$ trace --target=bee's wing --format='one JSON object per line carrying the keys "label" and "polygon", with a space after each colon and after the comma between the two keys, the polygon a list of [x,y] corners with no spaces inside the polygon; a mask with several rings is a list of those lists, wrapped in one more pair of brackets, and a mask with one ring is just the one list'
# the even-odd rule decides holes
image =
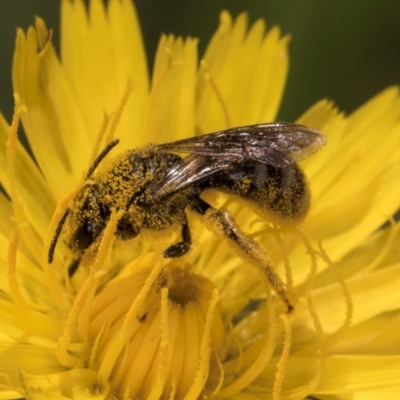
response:
{"label": "bee's wing", "polygon": [[176,192],[188,186],[193,185],[211,176],[215,176],[220,172],[227,170],[232,164],[231,160],[227,159],[197,155],[191,155],[182,160],[182,163],[176,165],[171,168],[161,182],[155,181],[146,188],[145,196],[147,202],[154,202],[168,195]]}
{"label": "bee's wing", "polygon": [[195,154],[210,157],[226,158],[233,162],[240,162],[251,160],[281,168],[285,167],[294,162],[307,158],[321,148],[326,142],[325,137],[319,132],[311,128],[298,124],[282,122],[259,124],[235,128],[165,144],[158,146],[159,151]]}
{"label": "bee's wing", "polygon": [[235,164],[239,164],[249,161],[254,161],[280,168],[286,167],[292,163],[306,158],[321,148],[326,142],[325,137],[317,131],[308,127],[292,123],[278,122],[277,123],[259,124],[235,128],[182,140],[157,146],[157,151],[166,152],[185,153],[190,154],[183,161],[170,169],[162,181],[151,183],[146,190],[147,201],[152,202],[175,192],[185,187],[198,183],[207,178],[232,168]]}

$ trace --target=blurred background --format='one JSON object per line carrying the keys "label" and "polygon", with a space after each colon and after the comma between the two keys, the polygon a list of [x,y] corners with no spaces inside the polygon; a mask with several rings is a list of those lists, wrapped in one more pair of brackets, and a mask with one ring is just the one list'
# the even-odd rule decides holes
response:
{"label": "blurred background", "polygon": [[[292,34],[290,49],[291,62],[287,86],[279,116],[281,120],[294,120],[309,107],[321,98],[330,98],[343,110],[349,113],[387,86],[400,83],[400,3],[392,0],[262,0],[135,0],[151,67],[157,42],[161,33],[174,33],[178,35],[200,37],[200,55],[218,25],[220,10],[227,9],[235,16],[240,12],[247,11],[251,23],[259,18],[265,19],[269,27],[278,24],[284,34]],[[0,109],[9,121],[13,106],[11,82],[11,67],[16,27],[26,28],[32,23],[34,14],[44,18],[48,27],[54,28],[54,44],[59,42],[59,1],[39,0],[0,0]]]}

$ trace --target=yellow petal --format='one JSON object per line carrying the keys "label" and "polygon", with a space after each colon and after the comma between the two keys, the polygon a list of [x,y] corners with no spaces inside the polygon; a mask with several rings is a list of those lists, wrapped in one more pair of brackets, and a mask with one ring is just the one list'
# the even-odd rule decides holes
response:
{"label": "yellow petal", "polygon": [[265,29],[263,21],[257,21],[247,33],[247,14],[241,14],[233,24],[231,18],[227,12],[222,12],[220,19],[220,25],[209,46],[204,57],[205,64],[203,69],[200,69],[198,81],[198,106],[196,120],[202,133],[225,129],[231,126],[237,126],[274,120],[280,103],[286,79],[288,64],[287,46],[288,37],[281,38],[279,29],[275,26],[265,35]]}
{"label": "yellow petal", "polygon": [[398,355],[398,334],[400,327],[400,313],[397,311],[380,314],[373,318],[349,328],[341,338],[339,342],[334,345],[332,352],[339,354],[390,355]]}
{"label": "yellow petal", "polygon": [[[139,133],[147,101],[148,85],[147,65],[137,17],[132,2],[128,0],[113,0],[109,2],[107,12],[101,0],[91,1],[88,13],[82,0],[63,0],[62,5],[61,56],[66,75],[73,89],[77,103],[84,119],[91,144],[99,131],[104,113],[115,113],[129,85],[131,90],[115,135],[121,139],[120,149],[136,147],[140,141],[137,137]],[[81,146],[82,141],[74,143],[75,147]]]}
{"label": "yellow petal", "polygon": [[172,36],[162,36],[157,49],[151,91],[145,125],[144,135],[141,139],[143,144],[151,142],[161,143],[192,136],[195,132],[194,120],[195,104],[195,86],[197,62],[197,39],[189,39],[176,38]]}
{"label": "yellow petal", "polygon": [[[400,127],[397,121],[400,116],[400,98],[397,88],[390,88],[378,95],[363,106],[356,112],[348,117],[348,124],[340,142],[340,146],[336,146],[336,151],[330,159],[326,158],[326,163],[321,166],[322,172],[314,179],[314,196],[325,198],[339,198],[350,189],[356,188],[364,184],[364,182],[373,178],[400,156]],[[379,134],[382,134],[384,139],[380,139]]]}
{"label": "yellow petal", "polygon": [[[316,392],[319,395],[355,393],[373,389],[383,389],[393,394],[399,393],[400,381],[400,356],[331,356],[326,362],[324,374]],[[381,396],[377,398],[385,398]]]}
{"label": "yellow petal", "polygon": [[332,160],[340,145],[340,142],[347,126],[347,121],[342,113],[339,113],[338,109],[334,107],[333,103],[326,100],[321,100],[304,113],[296,122],[316,129],[323,133],[327,140],[327,143],[323,149],[300,163],[301,167],[305,173],[309,182],[312,194],[317,192],[318,188],[315,188],[315,179],[322,171],[327,160]]}
{"label": "yellow petal", "polygon": [[13,68],[13,81],[14,91],[20,95],[22,104],[26,106],[28,111],[22,115],[23,124],[31,146],[42,172],[57,196],[61,196],[75,181],[86,165],[90,150],[85,146],[76,147],[75,144],[80,140],[84,140],[88,133],[76,103],[76,99],[62,67],[50,42],[50,33],[46,28],[42,20],[36,19],[36,28],[30,27],[26,36],[21,30],[17,30],[17,37]]}
{"label": "yellow petal", "polygon": [[[13,199],[22,203],[22,205],[31,225],[40,236],[44,237],[47,231],[48,221],[50,220],[52,211],[55,206],[56,200],[51,192],[47,183],[37,166],[22,145],[18,142],[16,150],[14,167],[17,178],[13,183],[16,187],[18,194],[18,199]],[[6,145],[9,134],[9,127],[1,114],[0,117],[0,154],[6,154]],[[6,168],[6,162],[0,164],[0,181],[6,191],[10,196],[10,183]],[[12,209],[8,206],[1,206],[2,216],[2,228],[5,228],[7,222],[11,222],[10,218],[12,214]]]}
{"label": "yellow petal", "polygon": [[100,400],[106,399],[109,392],[109,387],[108,383],[102,383],[98,381],[97,372],[89,369],[76,369],[71,370],[58,373],[50,373],[43,375],[30,374],[22,372],[19,377],[22,384],[26,391],[26,397],[33,400],[54,399],[59,399]]}
{"label": "yellow petal", "polygon": [[[352,325],[360,323],[376,316],[382,313],[400,309],[400,292],[396,289],[400,284],[400,266],[399,264],[366,274],[361,274],[346,281],[346,285],[351,297],[354,308],[354,313],[352,319]],[[346,311],[346,304],[342,292],[342,288],[339,282],[312,290],[312,295],[313,301],[325,332],[331,332],[340,327],[343,322]],[[299,307],[297,317],[306,321],[309,312]]]}

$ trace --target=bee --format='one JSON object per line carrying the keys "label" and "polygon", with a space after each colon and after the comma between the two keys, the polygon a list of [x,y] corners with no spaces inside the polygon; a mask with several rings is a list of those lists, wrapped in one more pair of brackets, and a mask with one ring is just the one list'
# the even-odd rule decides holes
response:
{"label": "bee", "polygon": [[56,245],[65,223],[64,241],[77,257],[70,267],[69,272],[70,277],[75,273],[83,256],[96,253],[103,233],[109,220],[112,210],[123,210],[123,215],[118,221],[115,236],[121,240],[134,239],[142,229],[163,230],[175,224],[181,227],[181,239],[164,250],[163,257],[168,258],[178,258],[186,254],[191,246],[191,233],[186,213],[189,209],[202,216],[209,227],[222,237],[227,238],[242,253],[265,274],[277,293],[281,296],[290,312],[293,308],[280,278],[273,270],[259,245],[238,228],[228,211],[215,208],[201,197],[204,190],[213,189],[242,199],[255,208],[264,211],[275,220],[298,224],[306,215],[310,204],[310,195],[305,177],[297,163],[319,150],[326,142],[325,136],[313,129],[296,123],[278,122],[238,127],[159,145],[153,144],[134,150],[129,150],[110,160],[106,167],[95,174],[95,169],[119,140],[112,141],[97,158],[87,174],[85,182],[67,209],[57,228],[49,248],[48,261],[52,262]]}

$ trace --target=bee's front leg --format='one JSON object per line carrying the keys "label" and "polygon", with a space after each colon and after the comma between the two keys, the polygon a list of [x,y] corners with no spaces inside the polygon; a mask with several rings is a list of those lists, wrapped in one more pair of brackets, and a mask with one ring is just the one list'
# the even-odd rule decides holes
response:
{"label": "bee's front leg", "polygon": [[182,225],[182,241],[179,242],[172,245],[165,250],[163,254],[165,258],[177,258],[182,256],[186,254],[189,250],[192,242],[190,230],[187,219]]}

